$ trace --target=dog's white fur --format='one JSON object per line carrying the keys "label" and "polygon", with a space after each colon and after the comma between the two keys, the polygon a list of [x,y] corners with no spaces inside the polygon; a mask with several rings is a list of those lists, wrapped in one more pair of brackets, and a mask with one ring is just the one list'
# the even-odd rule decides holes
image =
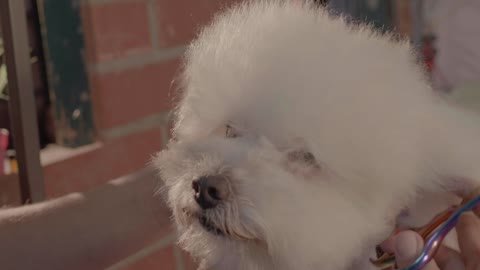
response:
{"label": "dog's white fur", "polygon": [[[422,68],[417,64],[409,44],[375,32],[365,26],[349,26],[343,18],[334,18],[325,11],[308,4],[298,6],[290,1],[249,1],[217,16],[213,24],[203,30],[189,48],[182,77],[183,90],[176,114],[173,141],[154,159],[154,165],[159,169],[180,235],[180,245],[200,260],[202,267],[210,269],[317,270],[376,269],[367,262],[375,246],[390,234],[403,208],[411,207],[402,222],[418,226],[436,213],[426,206],[429,216],[415,210],[436,198],[435,204],[439,209],[455,198],[451,192],[463,192],[473,187],[480,176],[479,128],[475,116],[452,106],[431,90]],[[194,179],[210,174],[226,174],[231,194],[218,208],[202,211],[195,202],[191,185]],[[318,166],[287,158],[291,151],[307,150],[314,155]],[[197,220],[199,214],[205,215],[209,221],[226,234],[218,236],[206,231]],[[226,124],[232,124],[238,137],[226,138],[223,133]]]}

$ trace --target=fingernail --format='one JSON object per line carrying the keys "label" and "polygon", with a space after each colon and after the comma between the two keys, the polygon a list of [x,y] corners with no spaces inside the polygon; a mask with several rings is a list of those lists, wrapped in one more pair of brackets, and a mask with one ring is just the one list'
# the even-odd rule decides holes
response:
{"label": "fingernail", "polygon": [[417,253],[419,253],[421,249],[422,245],[421,240],[414,232],[410,231],[400,232],[396,237],[395,244],[395,248],[397,259],[402,260],[410,260],[416,257]]}

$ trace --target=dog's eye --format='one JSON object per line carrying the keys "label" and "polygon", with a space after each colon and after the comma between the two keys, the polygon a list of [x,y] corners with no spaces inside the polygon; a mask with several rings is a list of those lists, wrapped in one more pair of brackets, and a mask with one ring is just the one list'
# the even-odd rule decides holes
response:
{"label": "dog's eye", "polygon": [[301,150],[296,150],[298,151],[293,151],[288,154],[288,159],[291,161],[300,161],[304,163],[313,167],[319,167],[319,166],[315,157],[312,153],[307,151]]}
{"label": "dog's eye", "polygon": [[228,125],[226,125],[225,136],[228,138],[234,138],[238,137],[238,133],[236,131],[232,126]]}
{"label": "dog's eye", "polygon": [[234,138],[239,137],[242,135],[237,128],[236,128],[229,124],[227,124],[213,131],[212,134],[218,136],[229,138]]}

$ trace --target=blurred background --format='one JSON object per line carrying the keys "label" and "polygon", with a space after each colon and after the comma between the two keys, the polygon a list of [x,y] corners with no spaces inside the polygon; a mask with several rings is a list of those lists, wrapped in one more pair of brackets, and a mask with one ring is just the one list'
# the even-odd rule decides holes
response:
{"label": "blurred background", "polygon": [[[90,190],[118,177],[134,173],[145,166],[152,154],[162,149],[169,138],[171,100],[174,81],[184,49],[200,27],[209,22],[215,12],[240,0],[65,0],[59,1],[37,0],[25,0],[26,26],[13,22],[12,10],[0,9],[1,28],[0,39],[0,206],[9,207],[23,204],[33,199],[29,197],[39,185],[42,199],[53,198],[70,193]],[[409,39],[417,52],[418,61],[425,66],[435,90],[455,96],[474,107],[480,98],[480,0],[325,0],[316,2],[329,8],[335,13],[347,15],[352,21],[367,21],[382,31],[393,31],[400,37]],[[7,32],[22,33],[27,34],[29,50],[22,52],[30,57],[31,78],[20,76],[22,80],[32,80],[30,91],[34,98],[32,113],[24,115],[22,120],[18,113],[14,113],[8,79],[6,57],[13,52],[5,47]],[[161,269],[194,269],[189,260],[172,245],[173,241],[170,228],[165,228],[165,234],[153,244],[127,258],[112,269],[155,269],[162,261]],[[38,141],[40,173],[22,184],[19,174],[18,146],[28,145],[29,140]],[[12,137],[13,122],[32,120],[36,131],[17,138]]]}

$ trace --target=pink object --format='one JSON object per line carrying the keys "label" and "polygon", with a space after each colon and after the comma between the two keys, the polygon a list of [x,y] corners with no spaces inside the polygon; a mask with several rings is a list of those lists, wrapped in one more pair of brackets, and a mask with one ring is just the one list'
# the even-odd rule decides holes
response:
{"label": "pink object", "polygon": [[9,134],[8,130],[4,129],[0,129],[0,175],[3,175],[4,173],[4,167],[6,155],[6,151],[8,146],[9,138]]}
{"label": "pink object", "polygon": [[9,135],[9,131],[5,129],[0,129],[0,149],[6,151],[6,150],[8,146]]}

